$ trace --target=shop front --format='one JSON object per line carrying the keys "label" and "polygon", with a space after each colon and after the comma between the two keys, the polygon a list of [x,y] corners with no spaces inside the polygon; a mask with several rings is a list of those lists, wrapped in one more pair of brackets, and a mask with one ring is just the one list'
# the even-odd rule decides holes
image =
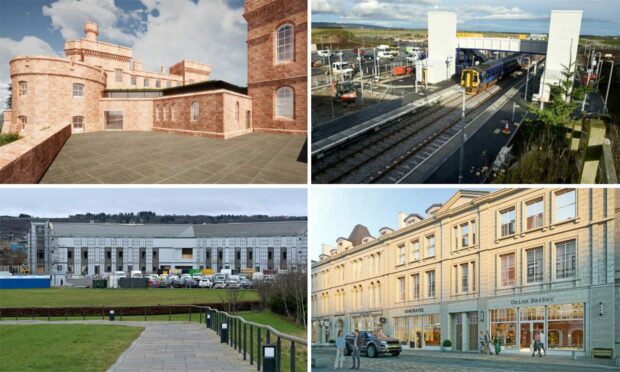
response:
{"label": "shop front", "polygon": [[441,318],[438,306],[431,306],[403,310],[393,313],[392,317],[394,332],[394,337],[398,338],[404,349],[423,349],[436,350],[440,349],[441,341]]}
{"label": "shop front", "polygon": [[385,322],[385,319],[382,312],[372,312],[368,313],[361,313],[351,314],[350,321],[350,326],[349,333],[357,329],[363,331],[374,332],[379,329],[383,329],[383,326]]}
{"label": "shop front", "polygon": [[552,353],[556,352],[569,351],[585,352],[585,302],[554,303],[554,297],[535,298],[536,301],[513,301],[514,307],[496,308],[489,307],[490,333],[493,340],[499,339],[503,351],[514,352],[526,352],[531,353],[533,349],[533,341],[536,334],[542,332],[544,337],[546,350]]}

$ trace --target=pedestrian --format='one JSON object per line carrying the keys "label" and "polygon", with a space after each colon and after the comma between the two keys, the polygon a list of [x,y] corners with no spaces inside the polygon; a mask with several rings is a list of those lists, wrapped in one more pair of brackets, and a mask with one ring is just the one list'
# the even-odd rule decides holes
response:
{"label": "pedestrian", "polygon": [[544,352],[544,356],[546,356],[545,340],[545,336],[543,330],[541,330],[539,336],[539,356],[541,348]]}
{"label": "pedestrian", "polygon": [[345,338],[343,334],[342,330],[339,330],[336,339],[336,346],[337,350],[336,357],[334,365],[334,370],[339,369],[343,369],[343,366],[345,358],[344,354],[345,342]]}
{"label": "pedestrian", "polygon": [[487,349],[489,353],[489,355],[493,355],[493,353],[491,341],[488,331],[486,331],[485,334],[484,338],[485,342],[485,346]]}
{"label": "pedestrian", "polygon": [[541,356],[540,351],[539,345],[540,339],[540,334],[537,329],[534,334],[534,338],[533,343],[534,341],[534,346],[532,356],[533,358],[538,350],[539,357]]}
{"label": "pedestrian", "polygon": [[479,341],[480,345],[480,353],[484,355],[486,355],[488,352],[488,348],[487,348],[483,331],[480,331]]}
{"label": "pedestrian", "polygon": [[[360,351],[362,344],[362,338],[359,332],[359,329],[355,329],[353,343],[352,357],[352,361],[353,365],[352,365],[351,369],[359,369],[360,367]],[[356,360],[357,362],[357,367],[356,364]]]}

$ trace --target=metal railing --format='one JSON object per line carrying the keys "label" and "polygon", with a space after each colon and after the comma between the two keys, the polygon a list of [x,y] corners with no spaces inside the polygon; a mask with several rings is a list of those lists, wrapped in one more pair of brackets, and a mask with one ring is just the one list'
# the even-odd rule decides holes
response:
{"label": "metal railing", "polygon": [[[272,337],[275,338],[275,359],[277,372],[281,372],[284,364],[292,372],[296,371],[298,351],[299,346],[307,348],[307,340],[280,332],[271,326],[248,321],[239,315],[232,315],[209,306],[189,305],[169,305],[165,306],[137,306],[127,307],[109,306],[87,307],[58,307],[10,309],[0,309],[0,321],[23,318],[53,321],[57,319],[71,320],[76,318],[84,320],[91,319],[110,319],[110,310],[114,310],[114,320],[147,320],[155,316],[161,316],[163,320],[179,320],[179,315],[183,316],[183,320],[198,322],[221,336],[223,322],[228,324],[228,345],[243,355],[243,360],[249,359],[250,365],[256,365],[258,371],[262,370],[263,362],[261,346],[271,345]],[[289,359],[287,363],[283,363],[282,352],[289,353]],[[290,343],[283,346],[283,341]],[[306,370],[304,365],[301,370]]]}

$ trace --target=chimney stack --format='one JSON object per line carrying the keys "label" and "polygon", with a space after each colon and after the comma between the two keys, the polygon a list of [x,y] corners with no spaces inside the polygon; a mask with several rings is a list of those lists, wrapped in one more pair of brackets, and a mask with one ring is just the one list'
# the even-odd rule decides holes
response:
{"label": "chimney stack", "polygon": [[97,41],[98,31],[98,27],[96,23],[94,22],[85,22],[84,28],[85,36],[86,39],[92,41],[96,42]]}
{"label": "chimney stack", "polygon": [[406,226],[405,221],[406,216],[407,218],[407,214],[401,211],[398,215],[398,225],[399,229],[404,227]]}

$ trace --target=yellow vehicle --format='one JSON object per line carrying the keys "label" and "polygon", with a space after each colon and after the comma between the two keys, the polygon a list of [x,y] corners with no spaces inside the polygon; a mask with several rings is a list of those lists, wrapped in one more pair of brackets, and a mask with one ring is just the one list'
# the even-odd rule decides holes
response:
{"label": "yellow vehicle", "polygon": [[479,74],[477,70],[471,69],[463,69],[461,73],[461,86],[465,89],[465,93],[469,95],[473,95],[478,92],[479,84]]}

